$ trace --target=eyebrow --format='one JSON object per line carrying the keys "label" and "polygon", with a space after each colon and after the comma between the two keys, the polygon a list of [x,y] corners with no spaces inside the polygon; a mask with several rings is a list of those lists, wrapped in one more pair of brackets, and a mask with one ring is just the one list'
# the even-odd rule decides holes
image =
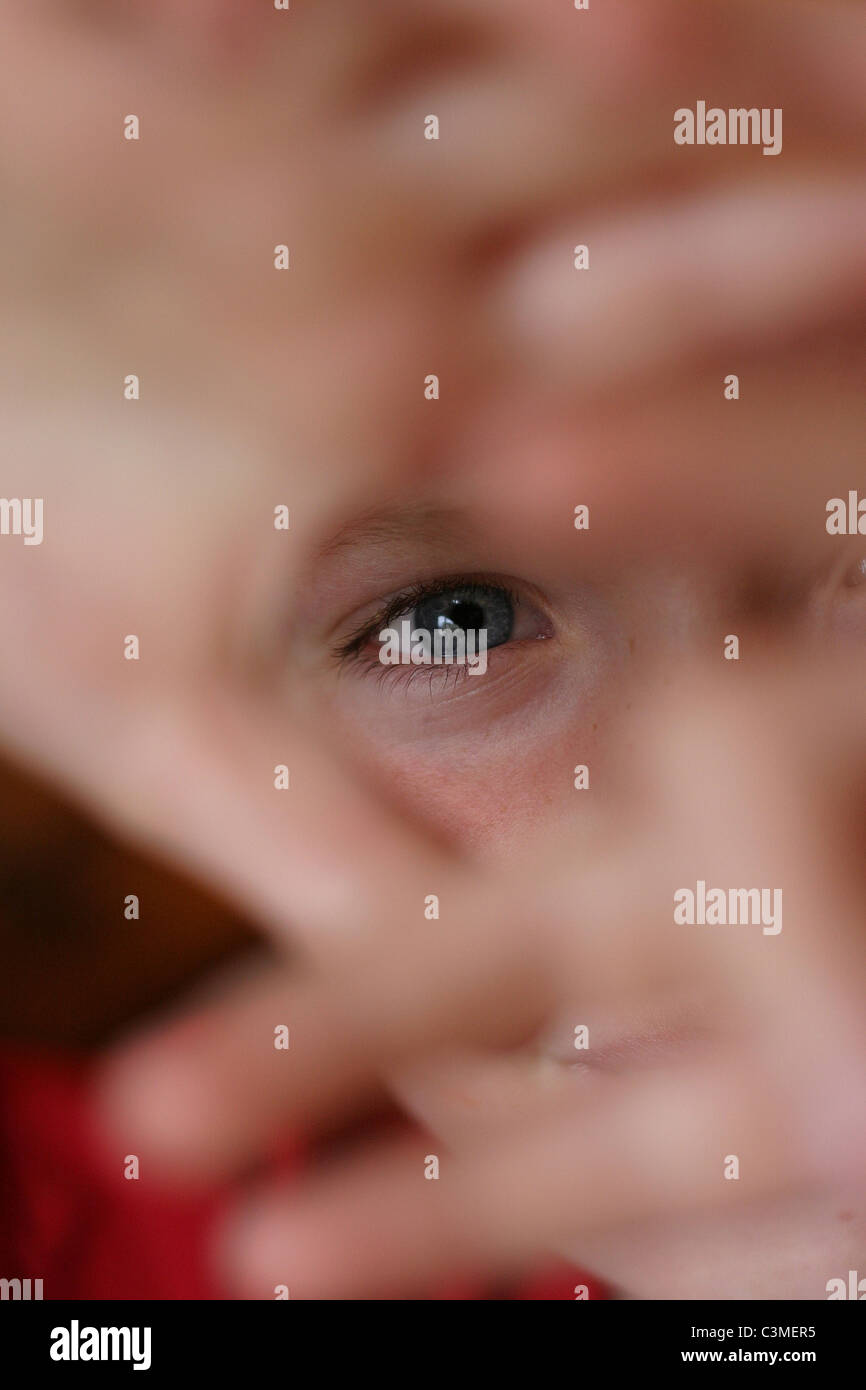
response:
{"label": "eyebrow", "polygon": [[453,537],[467,522],[465,515],[456,507],[419,503],[410,503],[403,505],[391,505],[372,509],[347,522],[316,551],[316,560],[328,559],[347,550],[364,546],[406,541],[444,531]]}

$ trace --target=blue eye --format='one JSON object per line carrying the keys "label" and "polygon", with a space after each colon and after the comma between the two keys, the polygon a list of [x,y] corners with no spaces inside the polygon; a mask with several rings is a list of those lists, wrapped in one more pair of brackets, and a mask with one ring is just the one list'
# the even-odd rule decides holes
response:
{"label": "blue eye", "polygon": [[458,629],[468,632],[485,631],[488,649],[507,642],[511,637],[514,629],[515,605],[508,591],[493,586],[477,584],[470,584],[445,588],[417,599],[412,610],[407,610],[413,629],[430,632]]}
{"label": "blue eye", "polygon": [[[526,595],[521,588],[488,576],[450,575],[412,585],[386,601],[378,613],[334,648],[334,655],[340,663],[356,658],[369,667],[382,669],[382,652],[388,650],[392,662],[396,641],[406,661],[414,663],[413,646],[424,633],[432,642],[452,640],[457,642],[466,633],[467,651],[487,650],[553,636],[553,626],[541,609],[539,602]],[[486,671],[486,664],[476,670]]]}

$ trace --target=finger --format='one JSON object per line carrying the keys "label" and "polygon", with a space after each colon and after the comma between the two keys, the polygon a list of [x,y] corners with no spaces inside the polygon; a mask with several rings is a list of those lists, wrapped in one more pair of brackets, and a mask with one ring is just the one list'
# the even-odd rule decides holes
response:
{"label": "finger", "polygon": [[[98,1084],[100,1104],[112,1133],[139,1147],[164,1167],[196,1174],[228,1171],[255,1153],[283,1127],[317,1128],[325,1119],[355,1113],[380,1091],[382,1075],[406,1059],[430,1056],[454,1044],[510,1046],[531,1036],[544,1017],[551,993],[547,961],[524,931],[524,917],[503,923],[502,913],[478,911],[457,915],[444,932],[425,933],[421,924],[378,933],[365,947],[335,949],[327,973],[304,982],[279,967],[206,1007],[187,1010],[179,1023],[164,1022],[154,1036],[132,1040],[103,1066]],[[280,1029],[286,1029],[286,1047],[275,1045]]]}
{"label": "finger", "polygon": [[[505,1270],[545,1249],[652,1214],[711,1208],[796,1186],[803,1180],[802,1136],[792,1118],[765,1093],[755,1072],[702,1069],[682,1073],[664,1073],[616,1088],[584,1104],[575,1096],[559,1101],[546,1118],[463,1156],[437,1155],[435,1142],[406,1142],[365,1153],[287,1198],[273,1191],[262,1196],[254,1209],[239,1215],[224,1241],[224,1267],[236,1286],[250,1297],[265,1297],[277,1282],[289,1285],[293,1299],[387,1295],[480,1263]],[[439,1158],[439,1180],[424,1180],[430,1156]],[[736,1184],[724,1178],[732,1156],[738,1159],[740,1178]]]}
{"label": "finger", "polygon": [[[624,379],[667,370],[680,363],[755,352],[845,312],[853,312],[866,298],[866,190],[852,179],[818,180],[716,188],[676,196],[619,215],[585,214],[574,216],[507,271],[505,283],[493,291],[491,311],[502,341],[551,385],[592,393],[615,381],[621,390]],[[575,240],[591,248],[589,274],[574,271]],[[814,274],[802,275],[805,264],[814,267]]]}
{"label": "finger", "polygon": [[[737,5],[738,44],[733,47],[721,37],[733,22],[729,5],[706,6],[699,20],[679,2],[636,5],[626,0],[589,16],[548,4],[540,21],[497,7],[504,50],[482,56],[466,81],[459,66],[414,74],[411,89],[359,130],[353,158],[365,164],[365,145],[374,140],[378,158],[367,157],[379,200],[386,205],[399,193],[413,208],[445,211],[444,228],[452,236],[482,229],[511,231],[530,211],[572,201],[584,209],[627,184],[631,193],[652,197],[672,179],[701,183],[755,170],[753,147],[725,148],[725,162],[704,157],[717,151],[684,148],[673,141],[674,115],[685,91],[742,91],[759,86],[767,109],[783,109],[787,160],[825,160],[828,146],[842,159],[860,146],[866,112],[855,82],[828,80],[834,55],[840,72],[852,75],[851,45],[863,45],[862,25],[842,6],[830,24],[817,20],[811,7],[772,7],[766,16],[747,4]],[[423,139],[428,112],[438,120],[438,141]],[[773,54],[773,83],[767,86],[767,54]]]}

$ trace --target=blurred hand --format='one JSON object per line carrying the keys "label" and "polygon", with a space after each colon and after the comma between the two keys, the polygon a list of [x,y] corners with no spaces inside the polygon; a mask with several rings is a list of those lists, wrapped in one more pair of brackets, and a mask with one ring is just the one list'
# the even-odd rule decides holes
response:
{"label": "blurred hand", "polygon": [[[381,937],[344,946],[326,968],[301,981],[276,974],[211,1003],[115,1058],[103,1080],[103,1095],[123,1140],[169,1171],[202,1177],[243,1167],[287,1124],[308,1132],[374,1098],[384,1074],[418,1114],[452,1142],[435,1185],[423,1181],[424,1143],[415,1139],[366,1145],[290,1192],[262,1191],[230,1235],[228,1268],[237,1288],[255,1298],[282,1281],[299,1297],[363,1296],[414,1287],[462,1264],[506,1268],[545,1249],[600,1249],[628,1223],[664,1216],[673,1221],[829,1188],[843,1194],[860,1178],[866,1145],[864,1086],[862,876],[854,811],[863,788],[862,671],[818,677],[779,651],[773,664],[733,694],[720,695],[717,681],[688,685],[672,703],[669,691],[629,742],[634,772],[595,847],[537,844],[506,874],[471,877],[448,867],[443,920],[421,926],[394,917],[387,881],[380,890]],[[543,1086],[528,1046],[567,1061],[577,1025],[589,1025],[613,1002],[626,1018],[673,997],[685,1002],[674,1034],[651,1038],[651,1057],[640,1062],[641,1039],[624,1037],[614,1046],[570,1055],[587,1063],[580,1076],[548,1067]],[[677,925],[673,894],[701,879],[710,887],[781,888],[778,931],[751,925]],[[290,1051],[273,1050],[274,1027],[290,1026]],[[639,1060],[611,1068],[609,1057],[633,1049]],[[724,1178],[731,1155],[740,1163],[737,1183]]]}
{"label": "blurred hand", "polygon": [[[136,1079],[134,1060],[116,1084],[154,1139],[196,1169],[242,1162],[280,1121],[311,1123],[389,1078],[412,1097],[433,1051],[522,1044],[577,993],[642,994],[655,973],[704,997],[733,1053],[602,1096],[526,1098],[518,1126],[494,1135],[503,1179],[496,1183],[482,1137],[472,1137],[456,1183],[434,1209],[388,1153],[305,1198],[308,1289],[349,1288],[326,1235],[377,1214],[380,1255],[353,1287],[379,1286],[460,1257],[504,1260],[619,1217],[714,1200],[722,1189],[711,1143],[751,1145],[751,1191],[804,1181],[815,1167],[801,1134],[826,1086],[830,1055],[862,1055],[843,992],[860,984],[850,899],[838,906],[829,993],[798,930],[824,886],[824,849],[774,807],[753,829],[798,905],[780,938],[755,939],[764,965],[785,952],[787,989],[722,936],[684,946],[662,911],[669,894],[646,890],[682,842],[687,883],[740,817],[733,780],[699,843],[694,802],[674,778],[664,817],[617,832],[591,872],[537,854],[533,873],[490,884],[426,842],[361,785],[316,718],[285,707],[278,678],[286,614],[308,558],[339,514],[438,476],[480,489],[532,546],[553,546],[564,567],[618,562],[611,529],[590,531],[579,556],[550,530],[580,487],[638,554],[678,544],[691,564],[799,546],[810,558],[825,544],[823,501],[857,480],[861,385],[852,321],[862,309],[862,97],[854,73],[863,20],[846,6],[618,5],[599,15],[485,4],[432,6],[419,24],[389,5],[375,25],[336,4],[282,31],[245,26],[249,47],[235,47],[231,5],[201,51],[177,6],[127,12],[144,30],[81,30],[56,4],[3,9],[7,50],[32,80],[9,88],[0,169],[16,209],[4,236],[5,294],[17,318],[1,339],[9,454],[6,494],[45,497],[46,541],[38,550],[2,544],[1,638],[0,715],[6,747],[66,784],[123,832],[174,857],[225,890],[279,941],[300,932],[334,969],[296,997],[279,974],[204,1025],[199,1065],[164,1044],[162,1073]],[[771,162],[751,148],[696,152],[673,145],[673,111],[687,98],[749,91],[748,101],[785,109],[785,154]],[[421,886],[447,873],[462,909],[428,939],[404,940]],[[804,998],[819,1022],[813,1075],[789,1095],[791,1001]],[[294,1019],[290,1083],[256,1052],[267,1011]],[[779,785],[788,764],[762,748],[763,733],[749,741],[748,794]],[[274,1256],[252,1234],[237,1257],[245,1286],[260,1289]],[[676,1154],[647,1150],[665,1105],[676,1119]],[[832,686],[791,722],[790,738],[835,707]],[[745,399],[729,410],[720,383],[748,360]],[[449,383],[432,424],[421,386],[431,369]],[[761,1133],[769,1075],[782,1142]],[[743,882],[750,842],[731,841],[731,882]],[[593,271],[583,280],[570,261],[575,242],[590,243]],[[581,1164],[593,1202],[572,1206],[574,1164]],[[272,768],[291,766],[292,797],[274,795]],[[293,269],[282,278],[273,268],[273,246],[289,243]],[[142,142],[122,141],[126,111],[141,114]],[[426,110],[440,114],[440,143],[422,141]],[[142,401],[123,401],[123,376],[140,373]],[[125,634],[141,636],[141,663],[122,660]],[[291,505],[292,532],[274,531],[274,506]],[[699,763],[706,727],[677,753]],[[632,1141],[650,1154],[643,1169],[627,1157]]]}

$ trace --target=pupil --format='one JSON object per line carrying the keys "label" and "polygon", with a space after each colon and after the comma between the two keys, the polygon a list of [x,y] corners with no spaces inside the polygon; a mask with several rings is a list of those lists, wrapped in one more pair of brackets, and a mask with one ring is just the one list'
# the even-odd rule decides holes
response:
{"label": "pupil", "polygon": [[437,630],[485,631],[488,649],[510,639],[514,620],[514,606],[508,594],[502,590],[481,586],[448,591],[428,596],[419,601],[413,613],[413,627],[431,633]]}
{"label": "pupil", "polygon": [[452,599],[442,606],[447,610],[437,615],[436,624],[439,628],[458,627],[464,630],[477,630],[484,626],[484,610],[478,603],[465,601],[460,599]]}

